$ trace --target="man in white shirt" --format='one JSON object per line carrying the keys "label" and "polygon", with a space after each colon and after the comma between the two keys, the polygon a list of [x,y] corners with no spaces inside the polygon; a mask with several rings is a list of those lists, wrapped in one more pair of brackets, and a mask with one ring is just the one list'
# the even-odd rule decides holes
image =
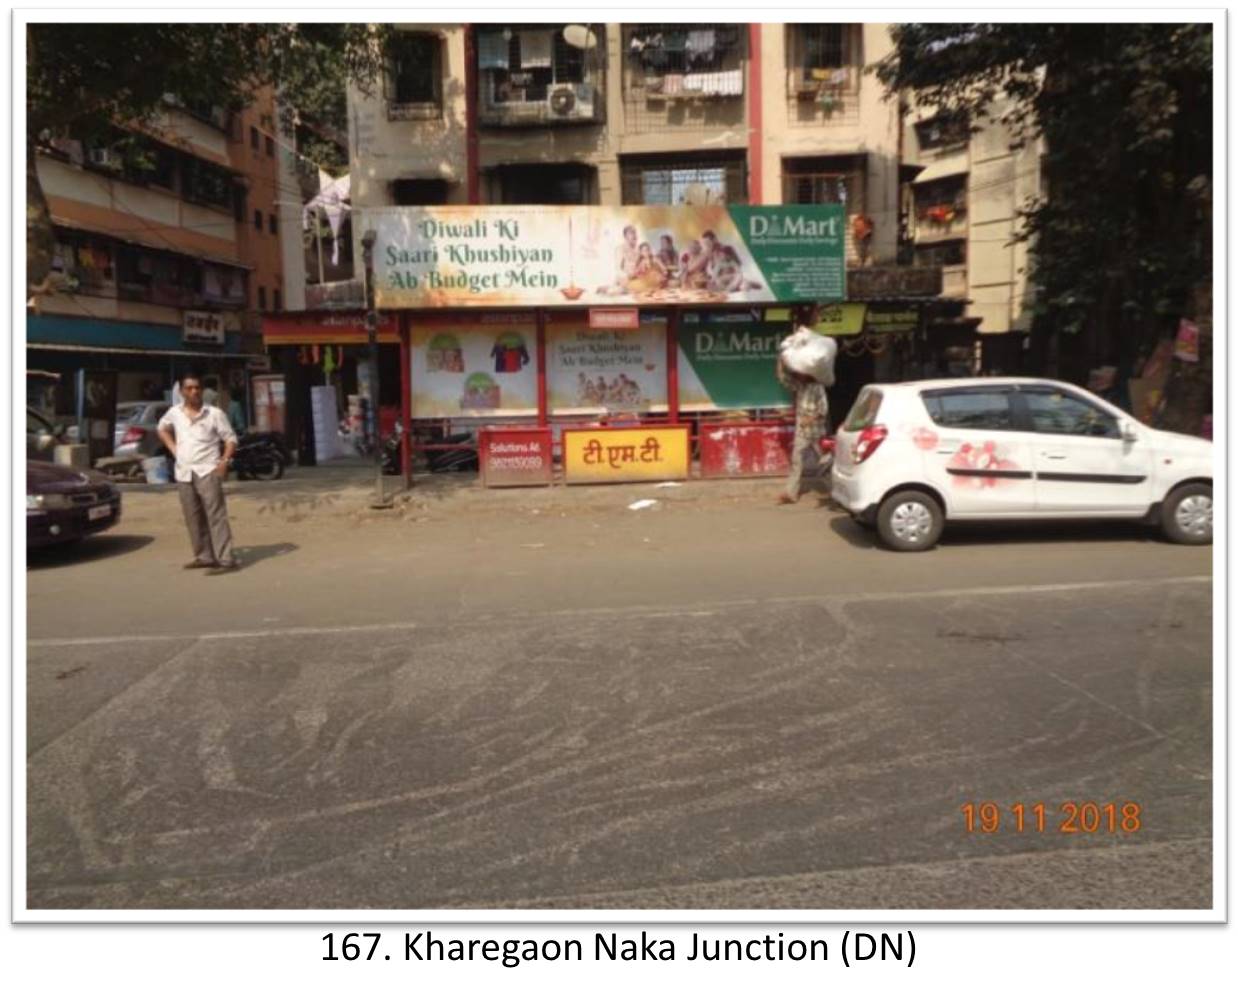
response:
{"label": "man in white shirt", "polygon": [[237,444],[237,438],[225,414],[218,408],[204,403],[201,380],[197,375],[187,374],[179,380],[183,403],[170,408],[158,423],[158,435],[175,459],[175,473],[181,503],[193,550],[193,559],[185,568],[216,568],[231,571],[239,566],[233,554],[231,533],[222,486]]}

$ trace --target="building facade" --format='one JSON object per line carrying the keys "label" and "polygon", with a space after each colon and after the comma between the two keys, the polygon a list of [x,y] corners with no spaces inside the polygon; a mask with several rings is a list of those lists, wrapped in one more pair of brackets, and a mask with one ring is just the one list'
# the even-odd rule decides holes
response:
{"label": "building facade", "polygon": [[225,406],[235,399],[246,407],[248,367],[261,354],[260,315],[283,308],[277,143],[273,99],[269,93],[238,114],[169,99],[149,124],[84,142],[71,135],[42,137],[37,153],[38,176],[48,203],[56,242],[50,293],[40,295],[27,319],[27,366],[46,374],[38,405],[64,415],[73,414],[75,374],[80,370],[115,370],[118,402],[166,399],[178,374],[190,368],[201,370]]}

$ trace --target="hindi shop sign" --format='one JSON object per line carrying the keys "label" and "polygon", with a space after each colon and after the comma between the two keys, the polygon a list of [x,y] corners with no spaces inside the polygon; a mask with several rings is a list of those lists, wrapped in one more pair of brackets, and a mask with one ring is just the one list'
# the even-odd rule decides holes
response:
{"label": "hindi shop sign", "polygon": [[565,429],[562,434],[564,481],[568,484],[687,479],[689,471],[689,428],[685,426],[664,427]]}
{"label": "hindi shop sign", "polygon": [[479,442],[480,469],[483,485],[487,487],[542,486],[552,484],[553,464],[552,434],[550,428],[509,428],[489,427],[481,431]]}
{"label": "hindi shop sign", "polygon": [[185,311],[183,315],[183,343],[191,344],[225,345],[225,326],[222,314],[214,312],[196,311]]}
{"label": "hindi shop sign", "polygon": [[379,309],[584,306],[626,307],[842,300],[845,293],[844,206],[828,205],[742,206],[511,207],[465,206],[369,208],[360,211],[363,230],[375,230],[375,296]]}

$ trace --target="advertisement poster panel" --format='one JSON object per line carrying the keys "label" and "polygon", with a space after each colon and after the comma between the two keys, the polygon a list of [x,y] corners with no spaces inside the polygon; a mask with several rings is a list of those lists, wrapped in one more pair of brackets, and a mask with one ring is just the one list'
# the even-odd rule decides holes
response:
{"label": "advertisement poster panel", "polygon": [[714,410],[782,407],[790,404],[790,397],[776,378],[775,369],[778,346],[790,331],[788,323],[758,321],[746,314],[713,317],[689,313],[682,316],[678,332],[680,409],[686,411],[710,411]]}
{"label": "advertisement poster panel", "polygon": [[799,301],[841,301],[844,296],[844,206],[832,205],[551,207],[465,206],[367,208],[360,212],[363,230],[375,230],[375,287],[379,309],[461,307],[599,305],[649,305]]}
{"label": "advertisement poster panel", "polygon": [[562,435],[564,479],[567,484],[686,479],[689,472],[689,428],[685,426],[668,427],[566,429]]}
{"label": "advertisement poster panel", "polygon": [[530,320],[498,323],[465,323],[413,328],[410,337],[412,397],[412,417],[417,418],[514,415],[535,415],[537,411],[536,328]]}
{"label": "advertisement poster panel", "polygon": [[664,411],[667,406],[666,323],[661,319],[642,322],[636,331],[616,329],[590,329],[586,318],[573,322],[549,323],[546,336],[548,406],[553,414],[581,414],[605,411],[639,412]]}
{"label": "advertisement poster panel", "polygon": [[487,487],[505,487],[549,485],[553,478],[553,458],[550,428],[522,427],[491,427],[481,430],[479,438],[479,461],[483,485]]}

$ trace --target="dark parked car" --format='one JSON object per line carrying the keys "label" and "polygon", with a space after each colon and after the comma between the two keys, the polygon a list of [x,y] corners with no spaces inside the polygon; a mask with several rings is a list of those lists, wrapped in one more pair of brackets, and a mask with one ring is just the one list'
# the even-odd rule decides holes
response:
{"label": "dark parked car", "polygon": [[112,527],[119,521],[121,514],[121,498],[117,489],[101,474],[37,460],[27,460],[27,544],[31,547],[74,541]]}
{"label": "dark parked car", "polygon": [[34,409],[27,407],[27,460],[52,461],[56,444],[61,441],[61,434],[48,418]]}

